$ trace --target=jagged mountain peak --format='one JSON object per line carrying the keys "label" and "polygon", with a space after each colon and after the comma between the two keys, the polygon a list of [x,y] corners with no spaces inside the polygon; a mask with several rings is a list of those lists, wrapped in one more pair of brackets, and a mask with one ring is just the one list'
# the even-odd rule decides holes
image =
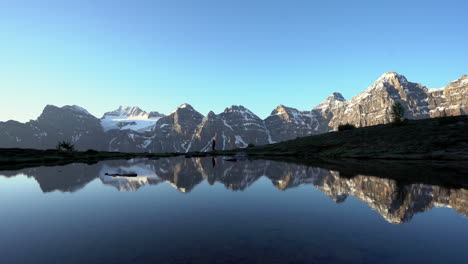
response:
{"label": "jagged mountain peak", "polygon": [[148,113],[144,111],[140,108],[137,106],[128,106],[120,105],[116,110],[104,113],[104,114],[102,118],[104,118],[107,116],[111,116],[130,117],[147,117]]}
{"label": "jagged mountain peak", "polygon": [[[0,137],[0,146],[43,147],[52,148],[60,139],[71,139],[75,142],[80,142],[88,136],[87,143],[80,143],[82,148],[97,147],[97,141],[102,141],[106,150],[167,152],[197,150],[206,150],[215,134],[221,150],[246,146],[250,143],[258,145],[281,141],[314,134],[324,133],[337,128],[340,124],[349,123],[359,126],[367,126],[381,124],[390,122],[390,108],[395,101],[401,101],[407,110],[405,118],[414,119],[443,116],[466,115],[468,84],[468,75],[463,75],[443,88],[429,90],[421,84],[409,82],[404,76],[396,72],[387,72],[364,91],[347,101],[342,94],[335,92],[320,104],[310,111],[303,111],[283,105],[278,105],[264,121],[242,105],[232,105],[220,113],[209,112],[204,116],[187,103],[181,105],[167,116],[157,112],[146,112],[136,106],[119,106],[117,110],[104,114],[103,118],[97,119],[82,108],[74,105],[59,107],[52,105],[47,105],[38,119],[25,124],[10,122],[4,123],[4,138]],[[21,133],[15,133],[21,125]],[[92,139],[96,133],[98,140]],[[198,137],[194,137],[195,132]]]}
{"label": "jagged mountain peak", "polygon": [[189,104],[185,103],[181,105],[177,108],[179,109],[183,109],[186,108],[184,109],[194,110],[194,108]]}
{"label": "jagged mountain peak", "polygon": [[118,110],[126,111],[137,110],[142,110],[137,106],[130,106],[120,105],[118,108]]}
{"label": "jagged mountain peak", "polygon": [[390,71],[383,74],[377,79],[377,82],[382,81],[388,81],[393,79],[397,79],[403,82],[407,82],[407,80],[405,76],[398,73],[394,71]]}
{"label": "jagged mountain peak", "polygon": [[407,86],[414,86],[414,85],[418,86],[417,89],[424,87],[418,84],[410,83],[405,76],[393,71],[391,72],[387,72],[382,75],[372,84],[368,88],[351,99],[350,102],[354,102],[362,100],[375,93],[380,93],[386,90],[386,87],[393,87],[401,90],[406,92],[405,90]]}
{"label": "jagged mountain peak", "polygon": [[81,116],[83,115],[95,118],[88,111],[81,107],[76,105],[67,105],[60,107],[58,107],[54,105],[46,105],[41,114],[39,118],[43,118],[47,116],[48,115],[55,113],[60,113],[64,112],[63,109],[66,112],[72,112],[73,114],[77,114]]}
{"label": "jagged mountain peak", "polygon": [[311,111],[301,111],[295,108],[289,107],[282,105],[278,105],[272,112],[270,116],[277,116],[282,119],[288,120],[288,121],[297,123],[297,122],[301,123],[305,123],[305,119],[310,119],[311,115]]}
{"label": "jagged mountain peak", "polygon": [[60,109],[60,107],[54,105],[48,104],[44,107],[43,112],[48,111],[55,111]]}
{"label": "jagged mountain peak", "polygon": [[240,118],[243,120],[257,120],[257,121],[261,120],[258,116],[248,109],[241,105],[233,105],[230,107],[225,109],[223,113],[221,113],[221,116],[225,117],[230,116],[230,118],[237,117],[235,118]]}
{"label": "jagged mountain peak", "polygon": [[278,105],[275,109],[282,110],[294,109],[294,108],[289,107],[282,104]]}
{"label": "jagged mountain peak", "polygon": [[191,105],[187,103],[184,103],[182,104],[172,111],[169,115],[173,114],[181,110],[197,111],[191,106]]}
{"label": "jagged mountain peak", "polygon": [[110,112],[106,112],[101,119],[101,124],[104,130],[104,131],[115,130],[130,130],[142,132],[150,130],[154,126],[158,119],[165,116],[157,112],[152,112],[148,113],[137,106],[127,106],[121,105],[115,110]]}
{"label": "jagged mountain peak", "polygon": [[230,112],[239,111],[243,111],[248,110],[248,109],[241,105],[231,105],[230,107],[226,108],[225,108],[224,112]]}
{"label": "jagged mountain peak", "polygon": [[342,94],[337,92],[333,92],[326,100],[315,107],[312,109],[320,110],[324,111],[330,108],[333,108],[341,105],[346,102],[346,100]]}
{"label": "jagged mountain peak", "polygon": [[338,92],[333,92],[327,99],[327,100],[332,101],[342,101],[342,102],[346,101],[346,100],[342,94]]}
{"label": "jagged mountain peak", "polygon": [[461,77],[453,81],[446,86],[448,88],[456,88],[467,87],[468,85],[468,75],[462,75]]}
{"label": "jagged mountain peak", "polygon": [[79,113],[87,115],[91,115],[87,110],[82,107],[81,107],[77,105],[66,105],[61,108],[63,109],[68,109],[76,112]]}
{"label": "jagged mountain peak", "polygon": [[241,105],[232,105],[228,108],[225,108],[224,113],[239,113],[243,115],[247,114],[248,115],[257,117],[256,116],[252,111],[251,111],[245,107]]}
{"label": "jagged mountain peak", "polygon": [[382,88],[389,84],[395,87],[400,87],[405,85],[409,83],[406,77],[396,72],[387,72],[382,75],[370,86],[362,93],[366,93],[369,92],[373,90],[377,90]]}
{"label": "jagged mountain peak", "polygon": [[221,119],[220,116],[219,116],[215,113],[213,111],[209,111],[205,117],[204,115],[203,122],[216,120]]}
{"label": "jagged mountain peak", "polygon": [[207,115],[206,114],[206,118],[213,118],[218,116],[212,111],[209,111]]}
{"label": "jagged mountain peak", "polygon": [[300,112],[296,108],[288,107],[284,105],[280,104],[271,112],[271,115],[280,115],[289,113],[294,112]]}
{"label": "jagged mountain peak", "polygon": [[171,117],[171,119],[176,119],[183,118],[194,119],[192,118],[198,119],[202,119],[203,117],[203,115],[194,109],[190,104],[184,103],[172,111],[167,117]]}

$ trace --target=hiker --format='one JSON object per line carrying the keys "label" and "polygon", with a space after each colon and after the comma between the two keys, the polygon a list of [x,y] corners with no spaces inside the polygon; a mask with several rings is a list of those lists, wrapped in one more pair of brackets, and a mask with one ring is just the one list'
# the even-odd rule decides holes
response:
{"label": "hiker", "polygon": [[215,151],[216,145],[216,141],[214,138],[212,141],[212,151]]}

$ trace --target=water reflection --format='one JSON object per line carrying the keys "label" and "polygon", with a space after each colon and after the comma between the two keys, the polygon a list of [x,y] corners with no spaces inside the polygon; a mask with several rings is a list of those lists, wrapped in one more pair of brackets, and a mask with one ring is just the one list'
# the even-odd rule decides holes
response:
{"label": "water reflection", "polygon": [[[447,207],[451,208],[461,215],[468,216],[468,188],[456,176],[460,174],[456,172],[443,176],[452,180],[447,184],[438,183],[440,180],[412,166],[413,170],[408,172],[408,167],[399,170],[394,166],[387,167],[379,165],[378,170],[374,170],[375,174],[363,175],[357,171],[349,168],[341,170],[330,168],[267,160],[249,160],[234,162],[227,161],[220,157],[194,158],[177,157],[155,160],[104,161],[93,165],[79,164],[72,164],[64,166],[30,168],[13,171],[1,171],[0,175],[11,177],[22,174],[35,179],[44,193],[55,191],[68,192],[75,192],[83,188],[90,182],[98,178],[104,184],[115,188],[120,191],[135,191],[146,185],[156,185],[166,182],[177,188],[180,192],[188,193],[204,180],[212,185],[216,183],[222,184],[228,189],[234,191],[243,191],[262,177],[268,178],[276,188],[282,191],[305,184],[312,185],[327,195],[337,203],[345,202],[348,196],[353,196],[367,204],[385,218],[390,223],[398,224],[411,220],[416,213],[425,212],[434,207]],[[104,175],[107,173],[137,173],[139,177],[116,177]],[[387,177],[391,172],[397,173],[396,177]],[[412,175],[402,175],[401,170],[405,172]],[[383,177],[381,172],[385,172]]]}

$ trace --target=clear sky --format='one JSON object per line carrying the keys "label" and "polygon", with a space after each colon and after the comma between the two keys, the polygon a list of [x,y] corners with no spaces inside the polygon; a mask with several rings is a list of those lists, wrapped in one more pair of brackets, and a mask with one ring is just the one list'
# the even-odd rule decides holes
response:
{"label": "clear sky", "polygon": [[212,109],[217,113],[234,104],[242,104],[264,118],[278,105],[282,104],[308,111],[336,90],[348,99],[365,89],[384,72],[395,71],[405,75],[410,81],[419,82],[429,87],[440,87],[468,72],[468,0],[385,1],[371,0],[366,1],[260,0],[169,0],[165,1],[71,0],[1,0],[0,5],[0,89],[1,103],[0,120],[14,119],[24,121],[37,118],[46,104],[62,105],[71,104],[80,105],[98,117],[120,105],[136,105],[147,111],[169,112],[186,101],[203,114]]}

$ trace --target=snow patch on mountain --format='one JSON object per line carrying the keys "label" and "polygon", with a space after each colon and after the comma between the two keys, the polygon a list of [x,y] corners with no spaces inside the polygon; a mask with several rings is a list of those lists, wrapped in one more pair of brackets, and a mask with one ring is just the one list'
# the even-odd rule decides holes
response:
{"label": "snow patch on mountain", "polygon": [[258,120],[259,118],[253,113],[249,110],[242,106],[239,106],[233,105],[229,108],[226,108],[224,112],[225,113],[236,113],[242,116],[243,120]]}
{"label": "snow patch on mountain", "polygon": [[110,112],[105,113],[101,119],[101,125],[106,132],[113,129],[124,130],[131,130],[141,132],[149,131],[163,115],[156,112],[152,112],[148,113],[144,111],[137,107],[120,106],[117,110]]}
{"label": "snow patch on mountain", "polygon": [[241,147],[245,147],[244,148],[248,146],[247,142],[246,144],[245,142],[240,135],[235,135],[235,144],[238,145],[242,144]]}
{"label": "snow patch on mountain", "polygon": [[428,91],[430,93],[443,91],[444,89],[444,87],[440,88],[429,88]]}

